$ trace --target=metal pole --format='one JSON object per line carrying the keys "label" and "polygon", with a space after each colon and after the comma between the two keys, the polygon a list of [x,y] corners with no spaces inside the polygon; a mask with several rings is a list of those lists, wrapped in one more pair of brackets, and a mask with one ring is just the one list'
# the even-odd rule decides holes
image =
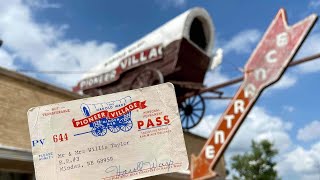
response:
{"label": "metal pole", "polygon": [[[187,93],[184,98],[185,99],[193,96],[197,94],[201,94],[206,92],[215,91],[218,89],[231,85],[238,83],[244,80],[244,76],[240,76],[242,77],[235,78],[229,81],[207,88],[201,89],[199,91]],[[314,60],[318,58],[320,58],[320,53],[313,55],[300,59],[293,61],[289,64],[289,67],[295,66],[300,64]]]}

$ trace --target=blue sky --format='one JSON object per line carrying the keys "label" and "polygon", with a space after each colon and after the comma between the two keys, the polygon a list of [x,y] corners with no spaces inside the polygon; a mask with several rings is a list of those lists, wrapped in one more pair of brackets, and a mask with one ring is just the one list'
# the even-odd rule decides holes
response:
{"label": "blue sky", "polygon": [[[223,48],[225,52],[222,64],[219,68],[208,73],[205,81],[206,85],[213,85],[241,75],[237,68],[243,67],[250,54],[279,9],[283,7],[287,10],[289,24],[293,24],[312,13],[320,14],[320,0],[298,1],[204,1],[200,0],[196,1],[185,0],[103,1],[94,0],[90,1],[71,0],[67,1],[27,0],[13,0],[0,3],[0,37],[4,40],[4,44],[0,51],[0,66],[10,69],[53,70],[85,71],[146,34],[176,16],[190,8],[197,6],[204,7],[211,14],[216,30],[215,48]],[[251,139],[260,140],[266,138],[274,142],[280,153],[277,159],[279,161],[278,170],[283,179],[317,179],[320,175],[320,113],[318,103],[320,99],[318,95],[319,90],[320,60],[314,62],[288,69],[280,82],[265,91],[250,114],[230,145],[225,155],[228,164],[231,155],[248,151]],[[192,132],[207,137],[227,105],[228,101],[212,101],[207,103],[207,111],[204,120]],[[75,74],[67,75],[26,73],[28,75],[61,87],[68,89],[80,78],[82,74]],[[296,58],[320,53],[320,25],[317,23]],[[225,89],[226,94],[231,96],[236,92],[238,85]]]}

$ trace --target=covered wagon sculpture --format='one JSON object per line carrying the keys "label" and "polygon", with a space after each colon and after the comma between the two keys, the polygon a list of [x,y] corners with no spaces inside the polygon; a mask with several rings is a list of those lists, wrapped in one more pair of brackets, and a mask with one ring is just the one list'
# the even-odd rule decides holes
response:
{"label": "covered wagon sculpture", "polygon": [[[207,11],[201,8],[193,8],[183,13],[154,31],[115,54],[104,62],[91,69],[73,89],[76,92],[82,91],[85,94],[92,96],[107,94],[154,85],[165,82],[170,82],[175,85],[176,93],[181,115],[182,125],[184,129],[189,129],[194,127],[199,123],[203,116],[205,111],[205,103],[203,98],[198,91],[204,87],[203,83],[206,72],[211,67],[219,63],[212,61],[212,53],[214,38],[214,27],[211,19]],[[191,92],[193,92],[192,98],[186,95]]]}

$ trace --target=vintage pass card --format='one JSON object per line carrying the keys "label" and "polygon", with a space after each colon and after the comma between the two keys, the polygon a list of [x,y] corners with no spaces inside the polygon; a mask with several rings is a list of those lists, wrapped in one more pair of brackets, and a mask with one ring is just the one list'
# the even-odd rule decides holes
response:
{"label": "vintage pass card", "polygon": [[32,108],[28,112],[28,119],[34,163],[37,180],[82,180],[133,179],[167,173],[175,172],[187,169],[189,164],[178,110],[174,87],[170,82],[160,85],[112,94]]}

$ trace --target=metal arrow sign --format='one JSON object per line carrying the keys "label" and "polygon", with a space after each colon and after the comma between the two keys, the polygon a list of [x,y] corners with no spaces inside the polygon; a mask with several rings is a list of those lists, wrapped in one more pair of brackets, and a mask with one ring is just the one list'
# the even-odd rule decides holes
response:
{"label": "metal arrow sign", "polygon": [[284,9],[280,9],[279,11],[256,48],[250,57],[245,67],[244,81],[221,118],[198,156],[192,156],[191,169],[191,179],[205,179],[217,176],[217,173],[212,170],[216,165],[225,150],[259,96],[265,88],[278,81],[293,58],[305,38],[313,26],[317,18],[318,17],[314,14],[299,22],[290,27],[287,24],[286,14]]}

